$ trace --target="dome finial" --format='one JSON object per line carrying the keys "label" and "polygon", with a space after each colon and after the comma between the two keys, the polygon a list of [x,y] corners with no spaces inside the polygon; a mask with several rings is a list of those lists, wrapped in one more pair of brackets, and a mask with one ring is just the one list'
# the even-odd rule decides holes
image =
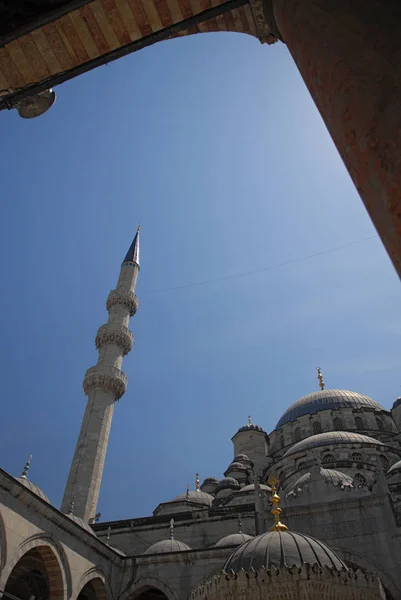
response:
{"label": "dome finial", "polygon": [[242,523],[241,514],[239,514],[238,517],[238,533],[241,534],[242,534]]}
{"label": "dome finial", "polygon": [[316,368],[318,375],[319,386],[321,390],[324,390],[324,386],[325,386],[320,366]]}
{"label": "dome finial", "polygon": [[248,423],[247,423],[249,427],[252,423],[251,417],[249,414],[248,416]]}
{"label": "dome finial", "polygon": [[170,540],[174,540],[174,520],[173,517],[170,521]]}
{"label": "dome finial", "polygon": [[110,545],[111,529],[110,525],[107,530],[106,540],[106,544],[109,545]]}
{"label": "dome finial", "polygon": [[200,491],[199,486],[200,486],[199,473],[196,473],[195,486],[195,491],[198,492]]}
{"label": "dome finial", "polygon": [[70,505],[69,507],[68,514],[73,515],[74,513],[75,499],[74,495],[71,499]]}
{"label": "dome finial", "polygon": [[189,497],[190,487],[187,483],[186,494],[186,501],[189,501]]}
{"label": "dome finial", "polygon": [[27,474],[30,467],[31,460],[32,458],[32,454],[30,454],[27,461],[25,465],[22,473],[21,476],[22,477],[26,479]]}
{"label": "dome finial", "polygon": [[273,506],[272,513],[273,514],[275,523],[271,529],[271,531],[285,531],[289,528],[280,522],[280,515],[282,511],[279,506],[280,498],[277,493],[277,489],[278,479],[274,475],[270,475],[268,482],[272,489],[272,494],[271,501]]}

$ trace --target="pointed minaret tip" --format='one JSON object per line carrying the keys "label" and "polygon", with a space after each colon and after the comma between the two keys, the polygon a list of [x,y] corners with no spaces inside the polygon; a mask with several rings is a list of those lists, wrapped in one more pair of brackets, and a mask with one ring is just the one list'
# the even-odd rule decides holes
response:
{"label": "pointed minaret tip", "polygon": [[132,243],[122,264],[129,262],[135,263],[140,268],[140,252],[139,241],[140,225],[138,225],[136,233]]}

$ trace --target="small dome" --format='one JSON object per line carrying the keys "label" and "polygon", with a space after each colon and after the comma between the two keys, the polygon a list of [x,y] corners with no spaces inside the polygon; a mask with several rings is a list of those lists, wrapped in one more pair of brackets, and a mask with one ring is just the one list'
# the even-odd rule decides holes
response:
{"label": "small dome", "polygon": [[247,471],[248,469],[242,463],[236,462],[232,462],[228,467],[225,473],[228,473],[238,471]]}
{"label": "small dome", "polygon": [[248,424],[244,426],[243,426],[238,429],[237,433],[247,431],[255,431],[264,432],[263,428],[257,425],[252,424]]}
{"label": "small dome", "polygon": [[276,425],[276,430],[286,423],[291,422],[304,415],[313,414],[319,411],[332,409],[333,410],[348,407],[356,409],[359,408],[369,408],[378,411],[386,410],[380,404],[367,396],[351,391],[326,389],[320,391],[314,392],[303,397],[291,405],[284,413]]}
{"label": "small dome", "polygon": [[35,484],[29,480],[24,476],[18,476],[20,477],[15,477],[16,480],[33,493],[46,502],[50,504],[50,502],[46,494]]}
{"label": "small dome", "polygon": [[171,502],[189,502],[207,506],[211,506],[214,499],[211,495],[205,492],[199,491],[189,491],[178,496],[174,498]]}
{"label": "small dome", "polygon": [[210,484],[214,485],[215,484],[217,485],[219,483],[219,479],[214,477],[208,477],[203,481],[202,485]]}
{"label": "small dome", "polygon": [[221,480],[220,481],[217,487],[217,490],[228,489],[226,488],[237,489],[241,488],[237,480],[231,477],[226,477]]}
{"label": "small dome", "polygon": [[345,444],[366,444],[384,446],[381,442],[375,439],[365,435],[343,431],[331,431],[311,436],[293,445],[284,455],[284,457],[316,447]]}
{"label": "small dome", "polygon": [[226,546],[236,547],[241,545],[247,541],[248,541],[254,538],[249,535],[242,533],[237,533],[226,536],[220,540],[214,545],[217,547],[228,547]]}
{"label": "small dome", "polygon": [[235,456],[233,462],[237,462],[241,463],[246,462],[252,463],[252,462],[248,456],[244,454],[240,454]]}
{"label": "small dome", "polygon": [[[348,475],[342,472],[337,470],[331,469],[320,468],[320,473],[321,477],[331,483],[335,486],[353,486],[353,479]],[[296,482],[293,486],[295,492],[309,481],[311,477],[311,473],[309,472],[301,476]]]}
{"label": "small dome", "polygon": [[392,408],[394,409],[395,408],[401,404],[401,397],[397,398],[393,404]]}
{"label": "small dome", "polygon": [[232,572],[237,573],[243,570],[248,573],[253,568],[256,572],[262,567],[269,569],[273,566],[277,568],[297,566],[301,567],[307,563],[311,565],[317,564],[320,568],[325,566],[339,570],[348,570],[344,562],[325,544],[311,537],[294,532],[284,531],[272,531],[258,536],[246,542],[232,553],[226,562],[223,570],[227,573]]}
{"label": "small dome", "polygon": [[79,517],[73,514],[69,513],[65,515],[75,523],[79,526],[84,529],[91,534],[95,536],[96,535],[92,528]]}
{"label": "small dome", "polygon": [[393,464],[388,470],[386,474],[387,476],[395,474],[397,472],[401,471],[401,460]]}
{"label": "small dome", "polygon": [[178,541],[173,539],[168,540],[163,540],[156,543],[152,545],[146,550],[145,554],[159,554],[175,552],[180,552],[190,550],[192,549],[184,543]]}
{"label": "small dome", "polygon": [[[255,484],[250,484],[241,488],[238,492],[239,493],[247,493],[254,492],[255,490]],[[272,491],[271,488],[266,485],[262,484],[259,485],[260,489],[266,491],[270,493]]]}

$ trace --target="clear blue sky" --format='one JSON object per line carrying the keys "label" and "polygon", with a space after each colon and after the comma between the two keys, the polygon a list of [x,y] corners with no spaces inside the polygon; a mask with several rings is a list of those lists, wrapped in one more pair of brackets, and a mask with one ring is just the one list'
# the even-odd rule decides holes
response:
{"label": "clear blue sky", "polygon": [[171,291],[159,290],[250,271],[307,256],[375,235],[374,229],[318,113],[284,45],[262,46],[251,37],[224,33],[193,36],[156,45],[58,87],[56,104],[48,114],[30,122],[21,120],[14,111],[0,113],[2,169],[1,268],[2,275],[1,316],[2,417],[0,427],[1,467],[17,476],[30,452],[34,455],[30,475],[59,506],[86,401],[81,388],[86,368],[96,363],[94,340],[97,328],[106,321],[105,301],[118,276],[120,265],[140,221],[142,267],[137,290],[141,306],[131,325],[136,342],[123,367],[129,378],[128,392],[116,406],[99,505],[104,520],[150,515],[155,505],[185,491],[187,482],[194,486],[195,474],[220,477],[233,457],[230,438],[251,413],[254,422],[271,431],[284,409],[301,396],[317,389],[315,366],[321,366],[327,386],[360,391],[389,407],[400,393],[401,285],[378,238],[257,274]]}

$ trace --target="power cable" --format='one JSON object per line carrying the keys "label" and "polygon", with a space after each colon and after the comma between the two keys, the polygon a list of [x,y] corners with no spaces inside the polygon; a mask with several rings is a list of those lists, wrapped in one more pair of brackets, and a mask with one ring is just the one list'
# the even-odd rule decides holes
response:
{"label": "power cable", "polygon": [[166,292],[184,289],[192,287],[205,285],[241,277],[247,276],[266,271],[282,267],[287,265],[296,263],[329,253],[330,253],[368,241],[374,239],[378,239],[378,235],[373,235],[332,248],[323,250],[306,256],[289,260],[249,271],[202,281],[189,283],[174,287],[157,289],[141,293],[141,296]]}

